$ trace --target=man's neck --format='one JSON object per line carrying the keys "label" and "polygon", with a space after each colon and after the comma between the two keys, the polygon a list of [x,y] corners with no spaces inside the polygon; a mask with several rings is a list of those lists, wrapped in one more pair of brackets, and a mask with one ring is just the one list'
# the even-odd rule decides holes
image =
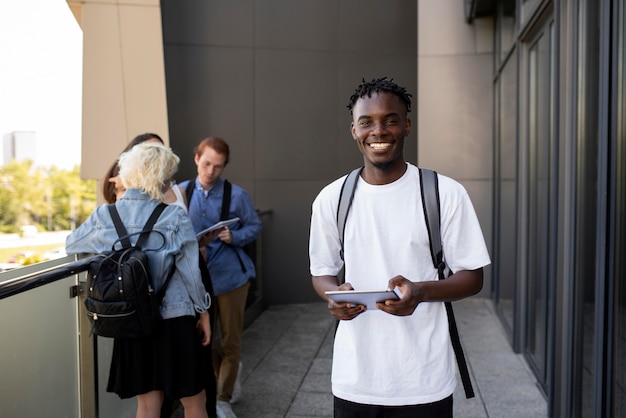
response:
{"label": "man's neck", "polygon": [[211,190],[218,182],[219,180],[219,177],[217,180],[211,183],[207,184],[200,182],[201,187],[202,185],[203,190],[207,191]]}
{"label": "man's neck", "polygon": [[380,185],[389,184],[401,178],[405,173],[407,169],[407,165],[405,161],[401,160],[398,160],[387,166],[376,166],[366,163],[362,172],[361,173],[361,177],[368,183],[374,185]]}

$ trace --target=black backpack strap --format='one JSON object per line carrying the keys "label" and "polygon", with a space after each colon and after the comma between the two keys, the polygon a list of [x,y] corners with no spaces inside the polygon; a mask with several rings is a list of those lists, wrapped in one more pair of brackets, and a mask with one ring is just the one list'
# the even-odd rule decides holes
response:
{"label": "black backpack strap", "polygon": [[337,210],[337,223],[341,247],[340,256],[343,261],[344,255],[344,240],[346,219],[353,200],[358,179],[363,168],[364,167],[359,167],[350,172],[344,181],[340,194],[340,197]]}
{"label": "black backpack strap", "polygon": [[176,265],[175,262],[170,269],[170,270],[166,279],[156,295],[157,299],[159,301],[159,305],[161,303],[164,297],[166,292],[167,286],[176,268],[175,269]]}
{"label": "black backpack strap", "polygon": [[[128,234],[128,233],[122,221],[116,208],[115,204],[109,204],[108,209],[118,234],[119,240],[122,244],[124,249],[125,248],[133,247],[128,236],[136,234]],[[159,203],[155,208],[141,231],[139,232],[140,236],[136,242],[135,247],[140,248],[148,237],[154,225],[163,211],[168,206],[164,203]]]}
{"label": "black backpack strap", "polygon": [[436,171],[419,168],[420,178],[420,187],[425,219],[429,237],[431,257],[434,265],[438,270],[440,279],[444,279],[443,270],[441,267],[445,268],[445,264],[443,260],[443,254],[440,230],[440,208],[438,184],[438,179]]}
{"label": "black backpack strap", "polygon": [[[153,228],[156,222],[162,213],[168,205],[162,202],[161,201],[155,208],[144,226],[139,238],[136,243],[134,247],[141,248],[144,242],[145,242]],[[170,270],[166,279],[156,295],[157,299],[160,304],[164,298],[168,283],[173,275],[176,266],[175,261],[170,269]]]}
{"label": "black backpack strap", "polygon": [[191,201],[191,197],[193,194],[195,190],[195,178],[188,180],[188,182],[185,191],[187,202],[187,207],[189,207]]}
{"label": "black backpack strap", "polygon": [[[148,237],[160,215],[165,209],[168,205],[162,202],[156,206],[151,215],[146,223],[140,236],[138,240],[135,245],[136,247],[140,248]],[[173,275],[176,265],[174,261],[166,279],[161,287],[157,293],[157,300],[161,303],[164,297],[169,281]]]}
{"label": "black backpack strap", "polygon": [[[420,186],[425,219],[429,235],[430,247],[433,264],[438,271],[439,280],[443,280],[446,278],[445,274],[446,266],[443,256],[443,250],[441,241],[440,226],[440,205],[437,172],[425,169],[419,169],[420,175]],[[445,306],[448,318],[451,341],[455,354],[466,396],[466,398],[471,398],[475,396],[470,377],[468,368],[461,343],[451,303],[445,301]]]}
{"label": "black backpack strap", "polygon": [[231,197],[232,187],[231,183],[227,180],[224,180],[224,186],[221,211],[220,217],[220,221],[227,220],[230,210]]}
{"label": "black backpack strap", "polygon": [[[229,219],[229,215],[231,202],[232,189],[232,185],[229,181],[225,179],[224,181],[224,185],[222,203],[220,217],[220,221]],[[239,263],[243,273],[246,273],[247,269],[246,269],[242,259],[238,252],[235,250]]]}
{"label": "black backpack strap", "polygon": [[[341,244],[340,255],[342,262],[344,259],[344,240],[346,219],[352,203],[360,174],[364,167],[359,167],[350,172],[345,179],[341,189],[337,212],[337,222],[340,244]],[[345,264],[343,272],[338,275],[339,284],[345,283]]]}
{"label": "black backpack strap", "polygon": [[[139,233],[140,235],[134,247],[140,249],[148,237],[160,215],[168,205],[162,202],[161,201],[154,209],[143,228]],[[132,247],[129,239],[129,235],[124,225],[114,204],[109,204],[108,208],[123,248],[128,248]],[[166,279],[156,295],[160,304],[162,301],[169,281],[173,275],[175,268],[175,264],[173,264]]]}
{"label": "black backpack strap", "polygon": [[134,247],[141,248],[144,242],[145,242],[153,228],[153,227],[161,214],[168,205],[161,202],[155,208],[144,226],[139,238],[136,243]]}
{"label": "black backpack strap", "polygon": [[[228,180],[224,180],[224,188],[222,202],[220,217],[220,221],[228,219],[228,215],[230,210],[231,195],[232,185]],[[191,179],[188,183],[185,190],[188,204],[189,205],[191,201],[191,197],[195,189],[195,179]]]}
{"label": "black backpack strap", "polygon": [[108,207],[109,212],[116,229],[119,239],[122,244],[123,248],[129,248],[132,246],[130,242],[128,233],[122,221],[116,208],[115,204],[109,204]]}

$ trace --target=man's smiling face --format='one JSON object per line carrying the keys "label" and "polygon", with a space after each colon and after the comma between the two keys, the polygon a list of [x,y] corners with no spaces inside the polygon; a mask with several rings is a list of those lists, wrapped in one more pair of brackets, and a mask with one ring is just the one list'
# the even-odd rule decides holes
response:
{"label": "man's smiling face", "polygon": [[383,92],[373,92],[371,97],[366,96],[359,98],[352,109],[353,119],[351,126],[351,133],[364,157],[365,164],[383,170],[398,163],[404,165],[403,150],[404,138],[409,134],[411,125],[410,121],[407,117],[406,105],[394,94]]}

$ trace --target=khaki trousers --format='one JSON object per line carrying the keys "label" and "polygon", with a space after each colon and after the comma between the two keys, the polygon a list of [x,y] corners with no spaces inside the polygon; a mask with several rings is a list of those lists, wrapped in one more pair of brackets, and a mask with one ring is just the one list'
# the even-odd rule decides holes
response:
{"label": "khaki trousers", "polygon": [[219,324],[219,341],[215,332],[213,332],[214,337],[213,344],[213,364],[217,379],[217,400],[229,401],[231,398],[238,371],[241,354],[241,337],[243,329],[243,323],[245,307],[250,281],[246,284],[232,291],[222,295],[216,296],[217,302],[217,316]]}

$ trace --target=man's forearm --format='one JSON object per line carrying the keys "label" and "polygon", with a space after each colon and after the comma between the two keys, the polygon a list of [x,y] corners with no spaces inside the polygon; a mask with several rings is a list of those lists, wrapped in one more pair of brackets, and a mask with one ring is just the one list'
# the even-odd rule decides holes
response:
{"label": "man's forearm", "polygon": [[335,290],[339,287],[338,282],[337,276],[325,275],[327,276],[312,276],[312,283],[314,288],[316,292],[323,300],[327,301],[328,299],[324,291]]}

